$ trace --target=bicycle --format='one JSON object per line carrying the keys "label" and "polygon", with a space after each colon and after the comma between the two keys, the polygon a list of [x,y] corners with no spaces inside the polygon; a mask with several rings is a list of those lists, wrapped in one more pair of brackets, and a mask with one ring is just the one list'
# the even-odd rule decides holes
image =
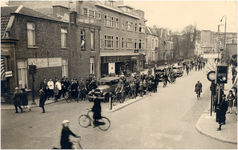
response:
{"label": "bicycle", "polygon": [[[75,139],[75,137],[73,141],[71,137],[70,140],[73,144],[71,149],[83,149],[80,143],[80,141],[83,139],[79,138]],[[60,149],[62,148],[54,147],[54,145],[52,149]]]}
{"label": "bicycle", "polygon": [[[84,115],[79,116],[78,121],[79,125],[84,128],[88,128],[86,127],[91,126],[91,124],[93,121],[94,120],[90,117],[89,113],[92,112],[91,109],[86,109],[88,110],[87,114],[82,114]],[[101,119],[100,118],[96,126],[97,127],[101,130],[103,131],[107,131],[109,129],[110,125],[110,120],[107,118],[102,116]]]}
{"label": "bicycle", "polygon": [[116,92],[118,93],[113,94],[112,97],[112,102],[113,106],[116,106],[118,102],[121,103],[122,103],[122,93]]}
{"label": "bicycle", "polygon": [[75,101],[77,101],[77,104],[79,100],[78,97],[72,96],[73,91],[70,90],[65,93],[66,101],[68,103],[72,102],[74,98]]}

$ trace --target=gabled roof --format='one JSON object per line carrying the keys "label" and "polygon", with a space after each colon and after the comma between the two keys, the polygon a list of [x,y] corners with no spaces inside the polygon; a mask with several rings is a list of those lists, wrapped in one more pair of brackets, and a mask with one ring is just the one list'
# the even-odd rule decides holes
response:
{"label": "gabled roof", "polygon": [[150,35],[159,36],[156,32],[156,30],[157,29],[153,28],[146,26],[145,31],[145,33]]}
{"label": "gabled roof", "polygon": [[[34,17],[44,19],[56,21],[58,21],[62,22],[62,21],[56,18],[54,18],[39,12],[28,8],[21,5],[22,6],[15,6],[1,7],[1,37],[3,37],[9,22],[10,18],[12,14],[18,14]],[[13,18],[12,21],[14,20]]]}
{"label": "gabled roof", "polygon": [[37,11],[33,10],[21,5],[22,6],[13,6],[5,7],[1,7],[1,16],[4,16],[16,13],[18,14],[22,14],[23,15],[35,17],[49,20],[59,21],[61,21],[57,19],[49,16]]}

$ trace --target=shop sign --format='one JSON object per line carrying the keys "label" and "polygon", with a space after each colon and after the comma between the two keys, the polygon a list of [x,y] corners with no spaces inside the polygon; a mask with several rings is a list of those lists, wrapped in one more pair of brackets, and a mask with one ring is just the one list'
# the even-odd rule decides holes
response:
{"label": "shop sign", "polygon": [[13,76],[12,71],[6,71],[5,73],[5,77],[12,77]]}
{"label": "shop sign", "polygon": [[54,67],[58,67],[62,66],[62,58],[28,58],[28,65],[32,65],[32,64],[37,66],[37,68],[41,68]]}

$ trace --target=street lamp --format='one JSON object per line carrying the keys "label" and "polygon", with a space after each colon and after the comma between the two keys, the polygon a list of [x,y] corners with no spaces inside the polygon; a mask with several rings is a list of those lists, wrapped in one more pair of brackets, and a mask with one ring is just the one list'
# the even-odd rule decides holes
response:
{"label": "street lamp", "polygon": [[221,23],[223,19],[225,16],[225,25],[224,38],[224,46],[223,48],[225,51],[226,47],[225,41],[226,39],[226,29],[227,17],[224,15],[220,21]]}

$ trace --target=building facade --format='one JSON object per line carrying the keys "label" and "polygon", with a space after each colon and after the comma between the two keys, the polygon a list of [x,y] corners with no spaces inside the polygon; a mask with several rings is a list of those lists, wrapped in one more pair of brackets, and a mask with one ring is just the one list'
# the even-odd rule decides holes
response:
{"label": "building facade", "polygon": [[146,26],[145,30],[146,36],[146,64],[150,64],[152,62],[156,63],[158,62],[159,52],[159,36],[156,31],[156,29]]}
{"label": "building facade", "polygon": [[[133,72],[137,70],[143,69],[144,59],[145,53],[144,49],[145,37],[145,23],[144,12],[140,10],[124,5],[124,1],[115,0],[117,1],[74,1],[70,2],[64,1],[57,2],[51,1],[10,1],[9,4],[14,5],[19,4],[27,6],[38,11],[43,12],[48,14],[51,10],[51,7],[59,5],[61,6],[68,7],[73,11],[77,12],[78,20],[87,23],[96,23],[101,27],[100,34],[100,43],[98,44],[100,47],[100,62],[101,64],[100,75],[104,76],[110,74],[119,74],[123,70],[129,70]],[[89,18],[91,19],[84,19]]]}
{"label": "building facade", "polygon": [[[71,79],[75,77],[78,78],[86,78],[90,73],[92,74],[99,75],[100,60],[99,38],[100,27],[98,27],[93,24],[87,24],[77,21],[77,16],[75,13],[71,13],[71,23],[66,19],[60,15],[56,18],[41,13],[23,6],[10,6],[1,8],[1,65],[5,67],[1,74],[3,86],[2,93],[12,93],[16,87],[28,89],[31,89],[32,81],[28,66],[32,64],[37,66],[37,73],[35,76],[35,86],[36,92],[40,87],[40,83],[45,79],[49,81],[50,77],[53,81],[56,76],[59,80],[63,77]],[[65,12],[69,13],[68,8],[60,6],[56,6],[51,10],[54,10],[54,15],[52,12],[52,16]],[[81,39],[83,38],[84,40],[83,45]]]}

